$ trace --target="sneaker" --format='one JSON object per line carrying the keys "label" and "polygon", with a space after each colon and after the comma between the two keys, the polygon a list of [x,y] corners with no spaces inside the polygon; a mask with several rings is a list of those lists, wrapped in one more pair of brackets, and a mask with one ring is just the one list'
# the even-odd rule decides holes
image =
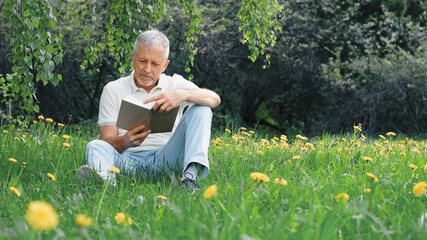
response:
{"label": "sneaker", "polygon": [[189,178],[182,180],[182,183],[181,181],[180,186],[185,187],[190,193],[190,191],[194,192],[200,189],[200,188],[196,181],[191,179],[187,179]]}
{"label": "sneaker", "polygon": [[78,183],[82,185],[86,183],[87,182],[102,182],[103,180],[101,176],[94,170],[87,165],[83,165],[79,167],[77,171],[77,177]]}

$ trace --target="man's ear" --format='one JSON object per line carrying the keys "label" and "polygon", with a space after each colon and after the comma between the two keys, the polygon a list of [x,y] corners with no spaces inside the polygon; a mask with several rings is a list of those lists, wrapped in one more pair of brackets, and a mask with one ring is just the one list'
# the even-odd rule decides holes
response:
{"label": "man's ear", "polygon": [[167,69],[168,65],[170,62],[170,60],[166,60],[165,63],[164,68],[162,72],[163,72]]}

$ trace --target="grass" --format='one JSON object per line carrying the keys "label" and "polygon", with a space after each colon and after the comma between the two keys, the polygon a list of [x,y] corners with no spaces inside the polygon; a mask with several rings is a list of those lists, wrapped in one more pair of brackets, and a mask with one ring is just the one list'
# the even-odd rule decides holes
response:
{"label": "grass", "polygon": [[[316,138],[307,139],[303,136],[281,136],[265,139],[246,129],[227,130],[214,134],[210,148],[211,174],[200,182],[201,190],[193,194],[176,186],[174,179],[166,177],[157,182],[126,176],[119,178],[117,189],[95,182],[82,186],[77,183],[76,171],[79,166],[85,164],[85,147],[88,141],[98,136],[93,129],[77,129],[41,120],[27,129],[2,129],[0,153],[0,239],[205,239],[419,239],[427,239],[427,197],[425,193],[418,196],[414,195],[413,188],[418,182],[427,181],[427,143],[423,140],[414,140],[397,136],[365,137],[358,131],[338,136],[325,134]],[[29,203],[40,200],[52,205],[59,217],[59,224],[50,231],[37,231],[25,218]],[[76,218],[80,213],[95,221],[86,227],[76,225]],[[203,197],[205,189],[214,184],[219,188],[212,198]],[[259,172],[270,178],[268,182],[256,181],[249,176],[254,172]],[[118,213],[123,213],[127,220],[118,224]],[[275,178],[286,180],[287,185],[275,184]],[[378,183],[365,174],[370,172],[378,178]],[[339,193],[346,193],[348,198],[335,199]],[[17,196],[9,187],[17,188],[21,196]],[[55,181],[48,177],[48,172],[55,177]],[[372,192],[364,192],[368,187]],[[372,161],[363,159],[368,156]],[[166,200],[157,197],[164,196]]]}

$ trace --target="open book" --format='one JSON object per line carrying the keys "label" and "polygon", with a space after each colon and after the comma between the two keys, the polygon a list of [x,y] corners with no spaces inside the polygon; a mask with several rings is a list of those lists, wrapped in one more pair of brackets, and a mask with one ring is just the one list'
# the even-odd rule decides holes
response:
{"label": "open book", "polygon": [[116,125],[117,127],[128,130],[132,129],[137,126],[144,124],[150,129],[151,129],[151,133],[171,132],[173,128],[179,108],[177,107],[173,109],[168,112],[161,113],[152,109],[152,107],[156,102],[151,102],[147,104],[144,104],[143,101],[131,96],[127,96],[126,98],[122,100]]}

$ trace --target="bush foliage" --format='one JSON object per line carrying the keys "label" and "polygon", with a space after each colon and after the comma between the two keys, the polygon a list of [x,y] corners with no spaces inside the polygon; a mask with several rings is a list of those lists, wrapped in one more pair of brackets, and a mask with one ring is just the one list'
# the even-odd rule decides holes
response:
{"label": "bush foliage", "polygon": [[[32,80],[35,90],[34,95],[42,113],[64,122],[77,122],[97,117],[98,100],[103,86],[109,81],[129,72],[130,65],[129,56],[134,38],[139,31],[153,27],[165,32],[171,41],[171,61],[167,74],[177,73],[189,78],[201,87],[209,88],[219,93],[222,99],[222,105],[215,110],[215,126],[242,125],[291,134],[303,132],[307,134],[317,134],[325,129],[334,132],[350,129],[360,122],[371,132],[389,130],[413,133],[427,132],[426,68],[425,63],[427,35],[427,3],[411,0],[383,0],[355,1],[351,0],[261,1],[259,11],[273,5],[270,13],[258,14],[271,19],[264,24],[262,18],[253,18],[254,22],[247,21],[241,14],[249,15],[254,8],[249,1],[238,3],[230,0],[218,1],[207,0],[189,1],[152,1],[152,7],[144,1],[103,1],[75,0],[61,2],[54,32],[62,35],[62,61],[55,65],[54,72],[62,74],[62,81],[55,87],[50,83]],[[0,28],[0,75],[3,97],[0,106],[4,118],[9,108],[6,103],[5,86],[9,85],[14,63],[8,60],[15,50],[4,37],[13,24],[1,23]],[[0,14],[2,19],[7,16],[5,5],[0,5]],[[13,108],[11,112],[20,113],[19,108]],[[136,2],[145,3],[136,9]],[[257,53],[267,56],[259,59]]]}

